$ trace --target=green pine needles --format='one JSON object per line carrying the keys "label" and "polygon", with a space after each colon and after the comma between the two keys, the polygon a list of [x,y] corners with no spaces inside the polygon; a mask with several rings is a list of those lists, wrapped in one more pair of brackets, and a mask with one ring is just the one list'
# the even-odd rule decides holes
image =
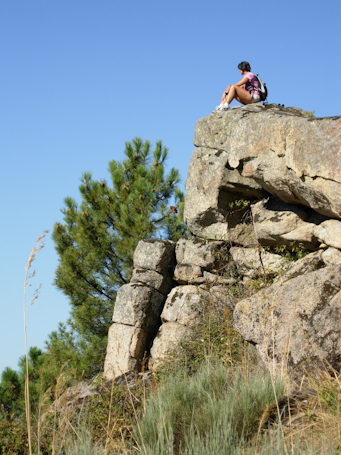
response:
{"label": "green pine needles", "polygon": [[126,142],[125,152],[126,158],[121,163],[114,160],[109,163],[112,187],[105,180],[99,181],[93,180],[90,173],[83,173],[80,188],[81,204],[70,197],[65,198],[64,223],[56,223],[53,233],[53,237],[59,257],[59,263],[56,274],[55,285],[69,297],[72,309],[68,332],[62,326],[50,336],[49,345],[50,353],[69,351],[69,358],[78,357],[78,367],[84,370],[87,377],[102,369],[105,353],[108,329],[118,288],[130,280],[133,264],[133,254],[139,239],[156,237],[176,240],[186,233],[183,221],[183,195],[177,186],[180,180],[179,172],[173,167],[166,176],[164,165],[169,150],[158,141],[153,151],[149,142],[136,137],[132,142]]}

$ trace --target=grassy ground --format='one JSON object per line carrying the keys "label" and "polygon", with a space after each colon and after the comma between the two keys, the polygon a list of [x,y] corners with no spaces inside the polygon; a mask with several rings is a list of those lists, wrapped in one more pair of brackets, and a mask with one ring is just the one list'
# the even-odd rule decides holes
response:
{"label": "grassy ground", "polygon": [[[132,386],[114,386],[98,377],[94,383],[97,394],[70,404],[68,408],[50,410],[43,421],[32,415],[32,453],[64,455],[80,454],[85,455],[133,454],[150,455],[277,454],[341,454],[340,384],[338,375],[322,372],[314,378],[305,378],[300,387],[303,399],[293,399],[293,385],[279,377],[271,377],[258,366],[252,347],[244,342],[232,328],[228,312],[224,313],[215,312],[208,327],[206,314],[190,337],[182,343],[181,354],[171,353],[160,374],[148,383],[137,382]],[[0,423],[1,454],[28,454],[26,421],[9,419]]]}

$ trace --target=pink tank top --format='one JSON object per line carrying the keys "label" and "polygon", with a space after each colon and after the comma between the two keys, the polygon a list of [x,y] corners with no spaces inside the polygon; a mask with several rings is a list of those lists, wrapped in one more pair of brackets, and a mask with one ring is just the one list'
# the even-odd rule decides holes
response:
{"label": "pink tank top", "polygon": [[250,93],[257,95],[259,95],[259,93],[257,89],[259,85],[256,76],[251,72],[250,72],[245,75],[249,80],[246,84],[242,87]]}

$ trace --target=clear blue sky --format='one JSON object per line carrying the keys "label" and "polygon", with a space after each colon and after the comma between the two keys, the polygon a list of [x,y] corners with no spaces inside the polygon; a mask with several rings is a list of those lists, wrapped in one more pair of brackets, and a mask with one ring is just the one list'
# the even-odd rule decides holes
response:
{"label": "clear blue sky", "polygon": [[[168,168],[177,167],[185,181],[193,144],[193,134],[196,120],[211,113],[228,83],[235,83],[241,78],[236,66],[243,60],[249,61],[254,72],[259,74],[267,84],[270,102],[316,111],[316,117],[341,115],[340,81],[340,28],[341,4],[339,0],[236,1],[210,0],[131,0],[124,2],[109,0],[2,0],[0,4],[0,97],[1,203],[0,344],[0,373],[6,365],[16,369],[19,356],[24,355],[23,312],[23,287],[26,262],[34,242],[44,229],[52,229],[55,222],[62,220],[61,210],[65,196],[78,197],[79,179],[83,171],[92,171],[95,179],[108,178],[108,163],[110,159],[122,160],[125,142],[137,135],[154,143],[160,138],[169,149]],[[38,255],[34,265],[36,276],[30,289],[42,283],[41,295],[27,311],[28,343],[43,348],[48,334],[57,328],[58,322],[67,320],[69,310],[68,301],[52,284],[58,259],[49,235],[46,246]]]}

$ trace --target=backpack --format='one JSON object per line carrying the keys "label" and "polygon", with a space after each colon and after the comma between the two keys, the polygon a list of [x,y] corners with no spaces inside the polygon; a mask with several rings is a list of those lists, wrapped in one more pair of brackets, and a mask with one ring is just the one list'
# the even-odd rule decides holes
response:
{"label": "backpack", "polygon": [[268,93],[266,85],[258,75],[255,75],[258,81],[258,88],[257,90],[254,86],[254,89],[258,91],[260,96],[260,101],[265,101],[268,95]]}

